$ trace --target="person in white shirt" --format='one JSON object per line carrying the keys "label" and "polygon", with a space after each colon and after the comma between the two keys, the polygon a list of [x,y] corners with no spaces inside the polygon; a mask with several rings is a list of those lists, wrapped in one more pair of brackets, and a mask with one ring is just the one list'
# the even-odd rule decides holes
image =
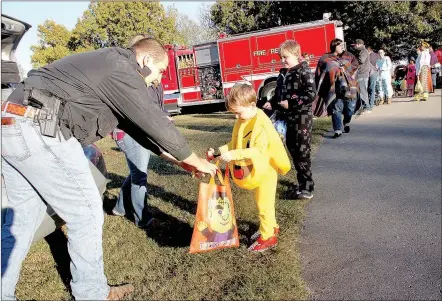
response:
{"label": "person in white shirt", "polygon": [[390,57],[385,55],[385,51],[381,48],[378,52],[381,58],[376,61],[376,66],[379,70],[380,86],[380,104],[391,104],[391,99],[393,92],[391,85],[391,77],[392,63]]}
{"label": "person in white shirt", "polygon": [[422,52],[418,56],[416,63],[416,74],[420,83],[422,87],[422,91],[417,91],[414,99],[417,101],[421,100],[425,101],[428,100],[429,92],[432,92],[433,87],[431,75],[431,66],[430,64],[431,60],[431,56],[429,51],[430,45],[424,41],[422,41],[419,50]]}

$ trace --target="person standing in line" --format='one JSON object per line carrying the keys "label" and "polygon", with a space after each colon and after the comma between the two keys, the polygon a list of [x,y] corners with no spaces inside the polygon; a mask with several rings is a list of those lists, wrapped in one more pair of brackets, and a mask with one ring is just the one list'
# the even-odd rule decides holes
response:
{"label": "person standing in line", "polygon": [[369,79],[371,70],[369,54],[366,48],[362,39],[357,39],[354,47],[358,52],[358,56],[359,66],[357,72],[357,79],[359,87],[359,96],[361,99],[363,108],[363,112],[371,113],[373,108],[370,104],[368,90]]}
{"label": "person standing in line", "polygon": [[343,130],[345,134],[350,132],[350,123],[357,106],[357,91],[358,85],[355,77],[359,64],[357,58],[352,54],[344,49],[344,44],[342,40],[338,39],[333,39],[330,44],[330,53],[326,53],[320,58],[316,69],[315,80],[318,96],[315,101],[315,105],[314,116],[322,116],[325,108],[329,116],[332,116],[332,121],[335,139],[341,137]]}
{"label": "person standing in line", "polygon": [[287,123],[286,144],[293,161],[297,173],[298,187],[296,191],[298,198],[303,199],[310,199],[313,197],[314,185],[311,169],[311,147],[313,116],[312,105],[316,96],[316,89],[314,77],[307,62],[301,59],[301,49],[299,44],[292,40],[288,40],[281,44],[279,54],[284,67],[280,71],[277,81],[274,97],[269,102],[264,105],[264,108],[278,110],[284,117]]}
{"label": "person standing in line", "polygon": [[422,41],[419,47],[420,53],[417,59],[416,64],[416,71],[417,77],[422,87],[422,93],[415,93],[415,101],[423,100],[421,101],[427,101],[429,97],[429,92],[431,92],[433,88],[431,74],[431,56],[429,51],[430,45],[424,41]]}
{"label": "person standing in line", "polygon": [[429,48],[429,49],[431,60],[430,58],[431,71],[432,77],[433,91],[430,93],[434,93],[435,89],[436,91],[437,81],[437,74],[441,72],[441,65],[438,61],[438,60],[437,56],[432,47]]}
{"label": "person standing in line", "polygon": [[385,51],[382,49],[379,50],[380,59],[377,60],[376,64],[380,73],[380,83],[381,81],[380,90],[380,98],[381,96],[380,104],[391,104],[392,90],[391,84],[391,80],[392,74],[391,76],[392,65],[390,57],[385,55]]}
{"label": "person standing in line", "polygon": [[407,82],[407,96],[410,97],[414,97],[414,92],[416,81],[416,72],[415,59],[412,57],[407,67],[406,84]]}
{"label": "person standing in line", "polygon": [[368,92],[370,109],[371,111],[375,105],[376,94],[376,90],[378,81],[379,72],[376,65],[376,62],[380,57],[378,53],[374,52],[371,46],[368,46],[367,49],[369,56],[370,67],[369,76],[369,82],[368,86],[369,86]]}

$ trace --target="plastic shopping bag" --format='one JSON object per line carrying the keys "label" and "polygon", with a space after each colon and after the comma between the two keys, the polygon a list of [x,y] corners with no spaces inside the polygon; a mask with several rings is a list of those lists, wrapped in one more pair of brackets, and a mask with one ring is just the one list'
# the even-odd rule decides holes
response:
{"label": "plastic shopping bag", "polygon": [[407,83],[405,79],[403,79],[400,86],[400,90],[402,91],[406,91],[407,89]]}
{"label": "plastic shopping bag", "polygon": [[222,185],[217,185],[213,176],[208,183],[200,183],[197,209],[195,223],[190,248],[190,253],[199,253],[219,249],[239,246],[238,231],[235,216],[229,178],[229,170],[227,166],[223,180],[221,172],[217,173],[218,178]]}
{"label": "plastic shopping bag", "polygon": [[415,92],[419,94],[419,93],[423,93],[423,89],[420,79],[417,79],[417,81],[415,87]]}
{"label": "plastic shopping bag", "polygon": [[280,112],[276,111],[270,116],[270,120],[271,120],[273,125],[280,137],[281,137],[282,141],[286,141],[287,124],[286,122],[282,117]]}

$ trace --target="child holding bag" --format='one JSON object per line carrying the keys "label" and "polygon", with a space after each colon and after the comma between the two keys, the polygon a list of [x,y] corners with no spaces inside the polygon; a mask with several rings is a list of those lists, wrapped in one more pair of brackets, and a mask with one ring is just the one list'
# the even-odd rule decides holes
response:
{"label": "child holding bag", "polygon": [[[284,175],[290,170],[291,164],[280,137],[274,128],[271,121],[264,112],[256,107],[256,93],[252,87],[246,84],[237,84],[231,89],[226,101],[226,108],[236,116],[237,120],[233,129],[231,142],[219,148],[222,160],[227,162],[235,184],[241,188],[249,190],[253,190],[259,213],[260,227],[258,232],[253,235],[251,239],[256,241],[249,247],[249,251],[256,252],[261,252],[276,247],[278,240],[279,227],[276,221],[275,206],[275,199],[278,173]],[[207,153],[209,158],[214,156],[214,149],[210,148]]]}

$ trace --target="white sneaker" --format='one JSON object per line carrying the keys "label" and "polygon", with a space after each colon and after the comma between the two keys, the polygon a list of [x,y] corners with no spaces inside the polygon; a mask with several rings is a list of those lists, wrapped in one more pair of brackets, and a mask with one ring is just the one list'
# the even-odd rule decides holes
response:
{"label": "white sneaker", "polygon": [[116,216],[125,216],[125,214],[121,213],[116,210],[116,208],[115,208],[113,209],[112,210],[112,214]]}

